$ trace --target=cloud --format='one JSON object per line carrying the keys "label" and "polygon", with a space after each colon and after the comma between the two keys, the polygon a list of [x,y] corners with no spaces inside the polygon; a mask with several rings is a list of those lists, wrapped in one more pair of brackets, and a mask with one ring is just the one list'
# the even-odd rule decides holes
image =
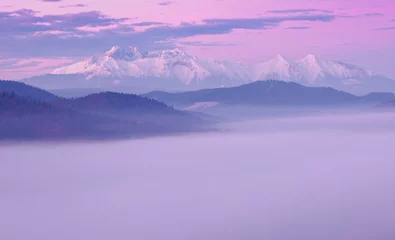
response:
{"label": "cloud", "polygon": [[381,13],[377,13],[373,12],[371,13],[367,13],[359,15],[340,15],[337,17],[342,18],[354,18],[369,17],[381,17],[385,16],[385,15]]}
{"label": "cloud", "polygon": [[380,17],[385,15],[381,13],[367,13],[365,14],[364,15],[364,16],[369,17]]}
{"label": "cloud", "polygon": [[7,69],[12,67],[13,65],[18,63],[19,61],[15,59],[0,59],[0,69]]}
{"label": "cloud", "polygon": [[96,11],[62,14],[64,15],[51,15],[37,16],[33,10],[26,9],[22,9],[11,12],[0,12],[0,30],[3,36],[20,37],[33,37],[28,34],[33,34],[44,33],[52,31],[59,31],[67,33],[68,32],[73,34],[82,32],[77,29],[80,27],[103,27],[121,23],[129,19],[125,18],[116,19],[106,16],[100,12]]}
{"label": "cloud", "polygon": [[46,74],[51,71],[55,68],[62,67],[66,65],[69,65],[76,62],[75,59],[61,58],[15,58],[3,60],[2,61],[0,57],[0,74],[3,79],[11,79],[16,80],[38,75]]}
{"label": "cloud", "polygon": [[157,25],[165,25],[166,23],[151,21],[144,21],[146,22],[141,22],[129,24],[132,26],[138,26],[143,27]]}
{"label": "cloud", "polygon": [[7,59],[5,60],[0,60],[0,69],[12,70],[16,69],[20,69],[28,67],[34,67],[40,65],[41,62],[40,61],[32,60],[23,60],[23,61],[19,59]]}
{"label": "cloud", "polygon": [[32,60],[33,61],[22,62],[24,63],[15,64],[14,63],[13,68],[18,69],[20,69],[30,67],[35,67],[40,65],[41,63],[40,61],[36,61]]}
{"label": "cloud", "polygon": [[395,30],[395,26],[390,26],[392,27],[386,27],[373,29],[375,30],[382,31],[391,30]]}
{"label": "cloud", "polygon": [[161,2],[156,5],[163,6],[168,6],[173,4],[176,2],[168,1],[164,1],[166,2]]}
{"label": "cloud", "polygon": [[41,0],[39,1],[46,2],[60,2],[64,0]]}
{"label": "cloud", "polygon": [[220,29],[226,31],[236,29],[251,29],[249,30],[258,29],[265,29],[275,27],[284,22],[293,21],[298,21],[321,22],[330,22],[334,20],[337,16],[330,14],[314,14],[310,15],[306,15],[284,16],[266,17],[256,18],[250,18],[228,19],[208,19],[204,20],[207,26],[215,27],[213,29]]}
{"label": "cloud", "polygon": [[296,26],[292,27],[288,27],[285,29],[294,30],[304,30],[311,29],[311,27],[307,26]]}
{"label": "cloud", "polygon": [[70,5],[65,5],[58,7],[61,8],[80,8],[87,7],[87,5],[83,4],[74,4]]}
{"label": "cloud", "polygon": [[305,9],[290,9],[276,10],[266,11],[269,13],[281,14],[296,13],[303,13],[316,12],[326,13],[330,13],[334,12],[330,10],[326,10],[311,8],[307,8]]}
{"label": "cloud", "polygon": [[[158,22],[127,23],[131,18],[114,18],[97,11],[93,11],[55,15],[38,16],[33,10],[23,9],[12,12],[0,12],[0,33],[0,52],[5,56],[33,57],[86,56],[100,52],[114,45],[126,46],[134,45],[147,50],[154,50],[174,47],[179,39],[201,35],[214,35],[227,34],[237,29],[259,30],[277,28],[281,23],[290,21],[303,22],[331,22],[337,17],[332,14],[306,14],[287,16],[274,16],[268,17],[223,19],[219,18],[205,19],[199,23],[195,22],[183,23],[179,25],[170,25]],[[141,31],[135,31],[134,26],[144,26],[149,27]],[[91,32],[87,29],[92,28],[96,30]]]}

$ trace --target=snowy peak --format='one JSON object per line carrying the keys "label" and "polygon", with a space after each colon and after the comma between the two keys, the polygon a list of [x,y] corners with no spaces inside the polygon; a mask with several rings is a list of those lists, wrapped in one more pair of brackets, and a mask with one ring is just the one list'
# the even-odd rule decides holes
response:
{"label": "snowy peak", "polygon": [[177,48],[169,50],[163,50],[148,52],[141,52],[137,47],[131,46],[130,46],[126,48],[122,48],[118,46],[113,46],[111,49],[106,52],[105,52],[104,56],[118,60],[133,61],[138,59],[149,58],[161,58],[165,59],[178,58],[192,58],[191,56]]}
{"label": "snowy peak", "polygon": [[302,77],[306,82],[311,84],[315,82],[318,78],[323,77],[324,77],[325,73],[323,70],[322,61],[318,59],[315,55],[311,54],[309,54],[303,58],[298,60],[295,62],[295,66],[299,71]]}
{"label": "snowy peak", "polygon": [[261,80],[276,79],[286,81],[294,81],[299,79],[298,70],[294,68],[293,63],[289,61],[282,55],[277,55],[276,57],[268,61],[256,64],[253,68],[251,75],[252,80]]}
{"label": "snowy peak", "polygon": [[154,58],[162,58],[166,59],[175,58],[187,57],[191,57],[186,53],[177,48],[170,50],[166,50],[150,52],[147,55],[147,57]]}
{"label": "snowy peak", "polygon": [[298,61],[298,62],[313,63],[317,63],[319,62],[319,58],[313,54],[309,54],[307,55],[303,58],[299,60]]}
{"label": "snowy peak", "polygon": [[297,61],[296,62],[296,66],[303,75],[304,78],[308,80],[308,82],[313,83],[316,81],[321,81],[324,79],[332,78],[341,79],[345,80],[350,79],[356,82],[355,79],[360,78],[368,78],[374,75],[371,71],[364,69],[358,67],[350,64],[346,64],[338,61],[326,61],[319,58],[311,54],[310,54],[305,57]]}
{"label": "snowy peak", "polygon": [[270,61],[282,64],[289,64],[288,61],[283,55],[279,54],[277,56],[271,60]]}
{"label": "snowy peak", "polygon": [[276,57],[269,61],[264,64],[269,65],[274,69],[272,70],[279,69],[289,71],[291,66],[291,64],[286,58],[281,55],[277,55]]}
{"label": "snowy peak", "polygon": [[131,46],[125,49],[120,48],[119,46],[113,46],[110,50],[105,53],[104,55],[110,58],[121,60],[130,61],[132,61],[143,58],[144,55],[135,47],[133,46]]}
{"label": "snowy peak", "polygon": [[298,68],[303,67],[301,68],[305,68],[309,70],[315,70],[319,73],[322,69],[322,64],[325,62],[321,60],[316,56],[312,54],[308,54],[304,58],[298,59],[300,60],[295,61],[295,66]]}
{"label": "snowy peak", "polygon": [[122,49],[118,46],[113,46],[111,49],[105,52],[105,55],[110,56],[117,52],[118,52]]}

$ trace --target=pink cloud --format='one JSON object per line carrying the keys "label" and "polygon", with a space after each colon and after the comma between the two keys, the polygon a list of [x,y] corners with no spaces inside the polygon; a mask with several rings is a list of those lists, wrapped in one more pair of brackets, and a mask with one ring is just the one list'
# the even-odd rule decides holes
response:
{"label": "pink cloud", "polygon": [[[74,59],[62,58],[49,59],[45,58],[32,58],[28,59],[6,59],[10,64],[4,67],[0,67],[0,72],[1,78],[6,80],[11,79],[16,80],[32,76],[46,74],[53,70],[51,69],[70,64],[76,61]],[[5,59],[0,60],[0,64],[5,63]]]}

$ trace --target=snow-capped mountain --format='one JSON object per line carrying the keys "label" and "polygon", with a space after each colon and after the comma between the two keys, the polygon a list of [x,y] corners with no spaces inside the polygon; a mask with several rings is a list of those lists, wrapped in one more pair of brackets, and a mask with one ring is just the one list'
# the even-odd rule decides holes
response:
{"label": "snow-capped mountain", "polygon": [[355,93],[363,93],[377,91],[395,91],[395,80],[383,76],[362,68],[341,62],[324,60],[310,54],[303,58],[295,61],[291,61],[280,55],[268,61],[249,65],[234,61],[225,60],[203,59],[192,56],[178,49],[148,52],[142,52],[133,46],[126,48],[114,47],[100,56],[94,56],[84,61],[54,70],[50,75],[30,79],[31,83],[43,87],[55,88],[70,87],[74,88],[83,87],[93,87],[108,88],[115,85],[142,88],[147,91],[159,89],[166,90],[194,90],[203,88],[224,87],[229,87],[257,81],[270,79],[296,82],[310,86],[327,86]]}
{"label": "snow-capped mountain", "polygon": [[97,77],[101,78],[106,77],[115,78],[119,80],[131,78],[137,78],[141,79],[146,78],[170,79],[178,81],[182,85],[186,86],[191,85],[204,85],[203,80],[213,77],[224,78],[235,80],[244,79],[247,83],[250,79],[247,69],[240,64],[229,61],[220,61],[203,59],[199,59],[177,49],[151,52],[140,52],[134,47],[130,47],[126,49],[122,49],[119,47],[114,47],[99,57],[92,57],[85,61],[76,63],[72,65],[57,69],[51,73],[56,75],[73,74],[83,75],[87,79],[91,79]]}
{"label": "snow-capped mountain", "polygon": [[150,76],[153,77],[176,77],[185,84],[189,84],[192,78],[194,78],[198,80],[204,78],[208,72],[194,63],[190,57],[177,49],[173,50],[168,50],[160,52],[144,53],[139,52],[135,47],[130,47],[126,49],[122,49],[118,47],[113,47],[102,56],[98,57],[92,57],[85,61],[76,63],[66,67],[55,69],[52,74],[62,75],[63,74],[77,74],[84,75],[87,80],[96,77],[108,77],[120,79],[129,77],[142,78]]}

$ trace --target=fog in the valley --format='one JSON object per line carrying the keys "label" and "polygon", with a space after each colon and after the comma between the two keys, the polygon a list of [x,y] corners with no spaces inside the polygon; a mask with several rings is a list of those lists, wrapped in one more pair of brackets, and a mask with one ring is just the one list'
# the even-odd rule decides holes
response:
{"label": "fog in the valley", "polygon": [[7,144],[0,147],[0,239],[9,240],[230,240],[366,240],[395,239],[395,114],[386,113],[334,115],[260,120],[223,125],[221,131],[178,136],[150,138],[138,140],[106,142],[39,144]]}

